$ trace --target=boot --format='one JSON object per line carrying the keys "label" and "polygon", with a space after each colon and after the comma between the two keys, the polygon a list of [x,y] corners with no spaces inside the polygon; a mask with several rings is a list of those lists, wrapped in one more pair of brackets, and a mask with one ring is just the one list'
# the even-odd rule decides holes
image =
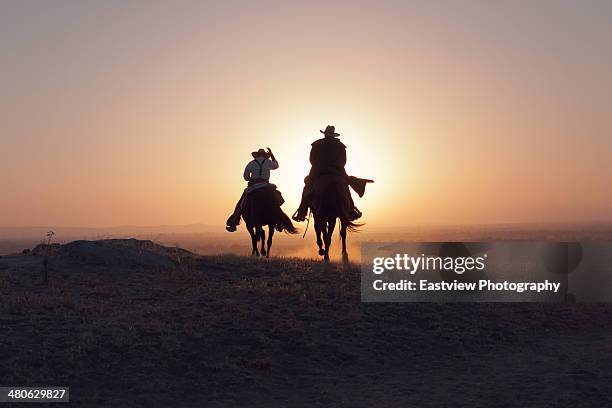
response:
{"label": "boot", "polygon": [[233,214],[227,219],[226,223],[226,227],[225,227],[228,232],[234,232],[237,230],[237,226],[239,223],[239,213],[237,218],[236,214]]}
{"label": "boot", "polygon": [[238,201],[232,214],[226,221],[226,230],[229,232],[235,232],[237,228],[236,227],[240,224],[241,212],[243,205],[245,197],[245,193],[243,193]]}
{"label": "boot", "polygon": [[308,207],[307,205],[300,204],[300,205],[297,211],[293,214],[292,219],[297,222],[301,222],[305,221],[306,217],[307,217]]}
{"label": "boot", "polygon": [[[293,215],[292,219],[297,222],[304,222],[307,216],[312,190],[311,183],[306,183],[303,190],[301,199],[299,207]],[[305,183],[308,179],[308,175],[305,181]]]}

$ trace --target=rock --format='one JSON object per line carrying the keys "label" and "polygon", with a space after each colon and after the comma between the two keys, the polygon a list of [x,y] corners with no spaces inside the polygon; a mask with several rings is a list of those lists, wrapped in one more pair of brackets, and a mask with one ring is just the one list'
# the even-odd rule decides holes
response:
{"label": "rock", "polygon": [[109,239],[105,240],[90,241],[84,240],[75,241],[65,244],[38,245],[33,251],[37,256],[44,256],[46,252],[50,256],[73,263],[88,265],[103,266],[138,267],[174,267],[196,257],[193,253],[183,249],[167,247],[157,244],[149,240],[125,239]]}
{"label": "rock", "polygon": [[61,247],[62,246],[58,243],[55,243],[51,244],[40,244],[33,248],[32,253],[35,256],[50,256],[57,255],[58,252]]}

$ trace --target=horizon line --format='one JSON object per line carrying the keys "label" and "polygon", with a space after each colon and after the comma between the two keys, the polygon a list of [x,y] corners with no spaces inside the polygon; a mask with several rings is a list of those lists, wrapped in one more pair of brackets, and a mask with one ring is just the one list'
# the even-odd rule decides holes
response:
{"label": "horizon line", "polygon": [[[580,220],[578,221],[512,221],[490,222],[478,223],[474,222],[462,223],[435,223],[437,222],[403,224],[399,225],[395,224],[376,224],[366,223],[368,226],[378,228],[390,228],[395,229],[407,227],[467,227],[490,226],[508,226],[531,225],[577,225],[612,224],[612,220]],[[108,229],[131,228],[170,228],[201,227],[224,228],[224,224],[215,224],[194,222],[186,224],[151,224],[147,225],[127,224],[104,226],[78,225],[55,225],[51,224],[43,225],[0,225],[0,229],[32,229],[39,228],[44,229],[48,228],[67,229]]]}

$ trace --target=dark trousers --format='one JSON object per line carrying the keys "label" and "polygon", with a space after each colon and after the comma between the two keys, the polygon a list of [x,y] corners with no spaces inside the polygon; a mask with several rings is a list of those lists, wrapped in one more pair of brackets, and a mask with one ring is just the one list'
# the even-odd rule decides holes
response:
{"label": "dark trousers", "polygon": [[[314,193],[314,183],[311,176],[309,176],[304,179],[305,184],[303,189],[301,201],[298,210],[295,212],[299,215],[306,216],[308,210],[311,206]],[[351,194],[349,193],[350,204],[352,211],[351,217],[352,215],[353,220],[361,217],[361,213],[356,207],[352,198]]]}

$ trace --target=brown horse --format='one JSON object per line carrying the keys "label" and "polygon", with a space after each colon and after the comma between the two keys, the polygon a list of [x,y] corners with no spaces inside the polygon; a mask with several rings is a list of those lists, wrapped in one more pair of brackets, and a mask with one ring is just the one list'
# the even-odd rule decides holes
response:
{"label": "brown horse", "polygon": [[319,248],[319,255],[323,256],[324,262],[329,262],[329,252],[331,244],[332,235],[338,218],[340,222],[340,235],[342,242],[342,256],[344,261],[348,261],[348,254],[346,248],[346,239],[347,229],[351,231],[357,231],[362,224],[355,223],[351,221],[352,202],[348,185],[345,178],[333,175],[323,175],[318,177],[314,184],[314,193],[311,207],[314,218],[314,224],[316,235],[317,244]]}
{"label": "brown horse", "polygon": [[[241,211],[241,215],[244,220],[252,241],[252,255],[269,257],[272,244],[272,240],[275,229],[280,232],[284,231],[293,235],[298,232],[287,215],[282,210],[279,205],[278,194],[275,190],[268,188],[263,188],[249,193],[245,199],[245,203]],[[267,225],[269,232],[268,231],[267,250],[265,246],[265,232],[263,227]],[[259,240],[261,240],[261,251],[258,250],[257,245]]]}

